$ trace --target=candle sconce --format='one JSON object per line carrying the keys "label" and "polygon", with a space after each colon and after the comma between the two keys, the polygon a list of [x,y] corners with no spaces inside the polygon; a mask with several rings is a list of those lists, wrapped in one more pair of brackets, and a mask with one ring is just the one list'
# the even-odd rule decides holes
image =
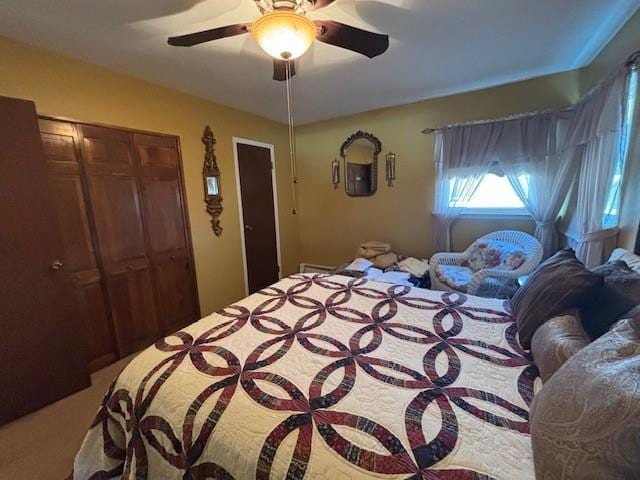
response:
{"label": "candle sconce", "polygon": [[332,170],[332,182],[335,190],[336,189],[337,189],[340,182],[340,165],[337,159],[334,159],[331,164]]}
{"label": "candle sconce", "polygon": [[386,167],[385,172],[385,178],[389,187],[393,187],[394,185],[393,183],[396,179],[396,159],[397,157],[395,153],[389,152],[385,158],[386,162],[385,163]]}

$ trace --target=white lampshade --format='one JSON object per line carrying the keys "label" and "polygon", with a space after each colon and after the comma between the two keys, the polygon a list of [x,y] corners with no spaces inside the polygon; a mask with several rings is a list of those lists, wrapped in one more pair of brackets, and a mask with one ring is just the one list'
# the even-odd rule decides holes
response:
{"label": "white lampshade", "polygon": [[281,12],[277,11],[266,14],[254,23],[251,29],[253,36],[264,51],[276,59],[294,59],[299,57],[309,49],[317,34],[317,29],[314,23],[303,15],[291,12]]}

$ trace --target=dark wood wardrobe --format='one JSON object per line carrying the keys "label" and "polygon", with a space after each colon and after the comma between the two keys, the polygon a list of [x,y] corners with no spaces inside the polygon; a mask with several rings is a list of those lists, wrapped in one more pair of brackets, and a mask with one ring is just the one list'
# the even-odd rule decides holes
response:
{"label": "dark wood wardrobe", "polygon": [[63,232],[67,266],[73,275],[89,352],[89,370],[92,371],[149,345],[159,338],[179,329],[200,318],[183,184],[178,139],[175,137],[65,121],[51,118],[39,118],[40,129],[57,216]]}
{"label": "dark wood wardrobe", "polygon": [[1,206],[3,220],[0,241],[3,267],[0,273],[0,388],[4,398],[0,407],[0,424],[34,410],[89,385],[89,373],[141,349],[200,318],[199,307],[183,181],[178,137],[37,116],[34,102],[0,97]]}

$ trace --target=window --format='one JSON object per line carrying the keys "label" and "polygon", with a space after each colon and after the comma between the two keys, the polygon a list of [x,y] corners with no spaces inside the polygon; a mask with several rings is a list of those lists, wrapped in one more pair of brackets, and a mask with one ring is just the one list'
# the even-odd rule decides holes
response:
{"label": "window", "polygon": [[[526,208],[514,190],[506,176],[499,176],[493,173],[489,173],[483,179],[474,195],[464,206],[463,214],[468,215],[528,215]],[[523,175],[520,179],[520,183],[526,187],[527,183],[527,176]],[[456,199],[453,198],[449,201],[451,206],[455,205]]]}
{"label": "window", "polygon": [[619,218],[621,202],[621,193],[625,166],[630,146],[633,119],[635,112],[635,106],[637,98],[638,76],[638,70],[632,70],[629,81],[629,93],[625,118],[625,122],[622,133],[621,144],[622,153],[618,157],[618,161],[616,166],[608,199],[603,214],[603,227],[610,228],[617,226],[619,222]]}

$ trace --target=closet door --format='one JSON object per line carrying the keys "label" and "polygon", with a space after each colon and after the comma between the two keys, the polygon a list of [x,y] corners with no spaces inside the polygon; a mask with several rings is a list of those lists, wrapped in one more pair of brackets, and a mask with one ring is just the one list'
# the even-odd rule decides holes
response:
{"label": "closet door", "polygon": [[115,332],[120,354],[124,356],[152,344],[159,336],[159,331],[155,304],[151,266],[147,253],[143,224],[143,216],[138,181],[138,175],[130,133],[110,128],[80,125],[82,156],[87,175],[96,232],[105,274]]}
{"label": "closet door", "polygon": [[108,302],[101,279],[87,205],[85,188],[83,184],[76,129],[75,125],[71,123],[41,119],[39,123],[47,167],[49,184],[53,197],[53,203],[61,229],[65,252],[65,266],[71,274],[75,284],[81,320],[88,349],[89,371],[94,371],[115,361],[118,357],[112,330]]}
{"label": "closet door", "polygon": [[34,102],[0,97],[0,217],[2,221],[0,232],[0,352],[0,424],[37,409],[89,385],[89,378],[86,367],[86,353],[82,338],[78,333],[78,312],[72,279],[66,264],[67,260],[48,182]]}
{"label": "closet door", "polygon": [[199,312],[187,222],[181,177],[179,152],[175,137],[136,134],[134,137],[140,168],[144,214],[149,242],[149,250],[153,267],[163,334],[170,334],[199,319]]}

